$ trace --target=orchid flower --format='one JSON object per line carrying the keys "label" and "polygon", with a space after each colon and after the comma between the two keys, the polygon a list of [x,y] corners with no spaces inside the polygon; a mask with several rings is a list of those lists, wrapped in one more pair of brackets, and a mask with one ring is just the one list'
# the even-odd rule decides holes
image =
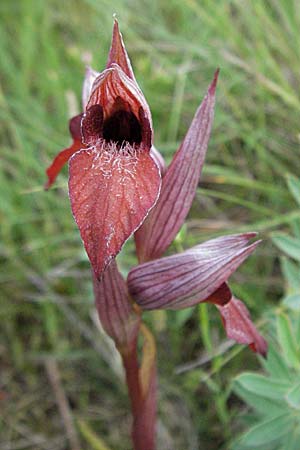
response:
{"label": "orchid flower", "polygon": [[[88,67],[84,81],[82,96],[83,112],[70,120],[69,127],[73,142],[71,146],[61,151],[47,170],[48,180],[46,188],[51,186],[64,164],[69,160],[69,193],[72,211],[92,266],[96,306],[103,328],[113,340],[122,357],[133,415],[132,437],[135,450],[155,450],[156,384],[155,343],[151,333],[142,322],[142,311],[154,309],[182,309],[204,302],[214,303],[219,310],[228,337],[248,346],[265,357],[268,345],[252,323],[246,306],[232,294],[227,280],[255,249],[260,241],[250,242],[257,234],[253,232],[220,237],[198,245],[179,254],[163,257],[165,252],[182,226],[191,206],[198,184],[205,157],[214,116],[215,94],[218,76],[217,71],[182,143],[166,169],[162,155],[154,148],[151,114],[147,103],[135,79],[118,25],[115,19],[111,48],[105,70],[101,74]],[[132,268],[126,281],[121,275],[114,259],[127,239],[134,234],[139,265]],[[140,358],[137,344],[140,336],[144,341]]]}
{"label": "orchid flower", "polygon": [[74,142],[70,147],[60,152],[47,170],[48,180],[46,187],[50,187],[63,165],[69,160],[69,192],[72,211],[96,277],[100,278],[105,268],[121,249],[124,243],[139,227],[158,199],[161,182],[159,165],[150,153],[153,139],[152,119],[148,104],[134,77],[129,59],[120,34],[117,21],[115,21],[111,48],[105,70],[98,74],[92,70],[88,70],[83,88],[84,113],[71,119],[69,128]]}

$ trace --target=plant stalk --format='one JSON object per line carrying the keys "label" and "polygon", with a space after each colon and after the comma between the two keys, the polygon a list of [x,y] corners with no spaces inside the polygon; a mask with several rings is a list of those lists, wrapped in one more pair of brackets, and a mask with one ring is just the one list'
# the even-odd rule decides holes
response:
{"label": "plant stalk", "polygon": [[156,369],[155,365],[149,368],[151,372],[149,375],[149,383],[146,390],[143,386],[138,358],[137,347],[137,340],[136,340],[129,351],[122,353],[122,358],[125,371],[128,390],[130,400],[133,419],[132,432],[132,439],[134,447],[134,450],[155,450],[156,446],[155,438],[156,430]]}

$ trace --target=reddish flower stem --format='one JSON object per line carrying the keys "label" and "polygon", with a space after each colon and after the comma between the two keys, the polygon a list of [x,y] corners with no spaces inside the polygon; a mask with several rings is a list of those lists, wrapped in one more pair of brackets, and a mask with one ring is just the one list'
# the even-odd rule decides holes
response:
{"label": "reddish flower stem", "polygon": [[151,368],[150,382],[146,393],[143,393],[141,382],[140,369],[137,352],[137,342],[135,342],[131,349],[126,352],[122,352],[122,358],[126,376],[126,379],[131,406],[133,419],[132,432],[132,439],[134,447],[134,450],[155,450],[156,412],[156,372],[155,367]]}

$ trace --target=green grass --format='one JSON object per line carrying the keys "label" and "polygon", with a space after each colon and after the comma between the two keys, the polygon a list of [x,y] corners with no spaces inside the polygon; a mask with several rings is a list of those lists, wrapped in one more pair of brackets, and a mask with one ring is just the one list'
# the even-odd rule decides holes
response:
{"label": "green grass", "polygon": [[[231,284],[236,294],[244,298],[256,318],[276,304],[283,288],[275,249],[268,238],[270,232],[287,227],[300,213],[288,194],[284,178],[287,172],[299,174],[300,46],[300,3],[296,0],[270,0],[170,1],[118,0],[113,3],[105,0],[79,0],[70,2],[25,0],[14,2],[3,0],[0,7],[0,120],[1,157],[0,178],[0,274],[1,364],[0,409],[4,412],[0,421],[0,447],[4,449],[23,448],[67,449],[65,432],[45,369],[45,361],[51,357],[57,362],[64,390],[71,404],[83,448],[97,448],[90,434],[95,433],[112,449],[128,449],[128,403],[125,389],[119,378],[119,366],[102,335],[92,321],[93,301],[88,262],[71,215],[67,193],[66,169],[51,192],[43,192],[44,171],[56,152],[69,143],[67,121],[70,115],[80,111],[81,89],[85,61],[91,59],[93,68],[100,70],[104,67],[111,36],[112,16],[116,11],[138,80],[149,102],[153,115],[156,145],[169,161],[183,136],[216,68],[221,67],[214,128],[198,194],[182,235],[173,248],[185,248],[212,236],[244,230],[259,230],[265,242],[233,278]],[[159,351],[161,439],[173,449],[225,449],[235,428],[234,422],[242,405],[229,392],[230,379],[246,367],[257,367],[254,357],[240,348],[228,349],[201,367],[178,375],[174,371],[175,367],[193,360],[203,353],[219,346],[224,338],[219,319],[213,310],[202,309],[176,313],[148,314],[147,319],[158,337]],[[125,272],[134,260],[130,242],[120,258]]]}

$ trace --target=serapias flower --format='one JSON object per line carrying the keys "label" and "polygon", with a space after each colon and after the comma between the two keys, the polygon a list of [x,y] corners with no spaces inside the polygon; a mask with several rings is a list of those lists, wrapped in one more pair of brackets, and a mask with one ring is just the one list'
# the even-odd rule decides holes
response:
{"label": "serapias flower", "polygon": [[70,120],[70,131],[73,138],[73,144],[58,155],[47,170],[48,179],[47,188],[52,184],[63,165],[69,160],[69,193],[72,211],[96,277],[100,278],[105,268],[121,249],[123,244],[140,226],[157,201],[160,191],[161,177],[158,159],[152,149],[153,134],[151,114],[147,103],[134,77],[130,62],[116,21],[115,21],[111,48],[105,70],[100,73],[88,70],[83,89],[84,113]]}
{"label": "serapias flower", "polygon": [[[233,297],[227,283],[228,278],[254,249],[258,243],[246,246],[253,233],[219,238],[197,246],[181,254],[165,258],[160,258],[173,240],[183,224],[191,206],[197,187],[205,157],[214,116],[215,93],[218,76],[217,71],[182,143],[168,168],[164,164],[163,158],[153,145],[153,133],[151,115],[148,105],[136,81],[118,26],[115,20],[111,47],[105,71],[99,73],[88,67],[86,73],[82,94],[83,113],[71,119],[69,126],[73,142],[71,146],[59,153],[47,171],[48,179],[47,188],[51,186],[62,167],[69,159],[69,193],[73,213],[96,277],[94,284],[98,306],[106,330],[119,344],[131,335],[124,323],[128,322],[135,338],[139,321],[131,305],[127,290],[142,309],[165,308],[176,309],[192,306],[202,301],[214,302],[219,309],[228,335],[241,343],[246,343],[263,355],[266,351],[266,344],[251,322],[246,307]],[[130,271],[127,288],[118,272],[117,267],[114,263],[100,284],[96,280],[101,280],[105,269],[121,249],[123,244],[134,232],[138,259],[141,264]],[[109,291],[114,296],[119,285],[122,300],[114,299],[109,313]],[[119,327],[114,325],[118,311],[122,313],[119,318]]]}

